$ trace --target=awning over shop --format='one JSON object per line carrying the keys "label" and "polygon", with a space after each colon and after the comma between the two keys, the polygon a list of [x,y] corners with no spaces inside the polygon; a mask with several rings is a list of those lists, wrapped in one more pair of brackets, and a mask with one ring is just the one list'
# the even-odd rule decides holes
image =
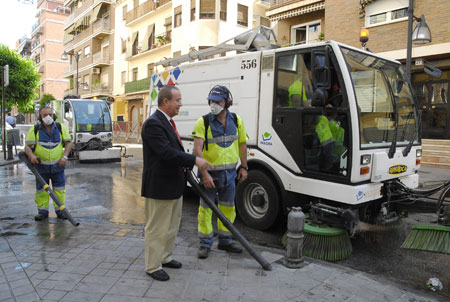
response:
{"label": "awning over shop", "polygon": [[281,12],[271,14],[270,10],[267,13],[267,15],[272,22],[289,18],[301,15],[310,13],[315,11],[324,10],[325,8],[325,2],[323,1],[318,2],[314,1],[310,1],[313,2],[317,2],[311,4],[302,6],[298,6],[294,8],[289,10],[285,10]]}
{"label": "awning over shop", "polygon": [[154,32],[155,24],[152,24],[148,26],[147,31],[142,41],[142,45],[148,46],[149,47],[143,50],[151,49],[150,48],[151,45],[147,45],[149,44],[148,42],[149,38],[151,38],[152,34],[154,37]]}
{"label": "awning over shop", "polygon": [[98,3],[100,4],[98,5],[94,8],[92,15],[92,18],[91,23],[93,23],[99,19],[100,19],[99,14],[100,11],[102,7],[102,3]]}
{"label": "awning over shop", "polygon": [[77,23],[75,22],[67,31],[68,34],[73,35],[74,35],[75,31],[76,31]]}

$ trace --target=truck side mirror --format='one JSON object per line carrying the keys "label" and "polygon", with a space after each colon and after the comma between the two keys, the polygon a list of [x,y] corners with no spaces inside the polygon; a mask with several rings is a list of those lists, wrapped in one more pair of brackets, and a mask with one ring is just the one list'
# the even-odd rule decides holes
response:
{"label": "truck side mirror", "polygon": [[312,80],[314,88],[322,88],[326,90],[331,88],[331,74],[330,69],[329,50],[328,46],[322,49],[317,49],[312,51],[311,63],[312,71]]}

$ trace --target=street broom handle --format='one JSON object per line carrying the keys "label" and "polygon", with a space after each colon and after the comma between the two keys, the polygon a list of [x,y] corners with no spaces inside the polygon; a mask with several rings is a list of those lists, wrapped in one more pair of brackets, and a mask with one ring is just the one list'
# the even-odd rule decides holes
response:
{"label": "street broom handle", "polygon": [[266,261],[250,244],[246,239],[237,229],[223,214],[218,208],[213,201],[210,200],[198,182],[194,178],[192,175],[193,172],[189,170],[187,173],[187,179],[196,193],[204,200],[215,214],[221,221],[225,226],[236,238],[244,247],[255,260],[261,265],[264,270],[269,271],[272,269],[271,264]]}
{"label": "street broom handle", "polygon": [[38,181],[44,188],[46,190],[57,205],[59,209],[63,208],[62,209],[61,211],[74,226],[78,226],[80,223],[75,220],[71,215],[69,212],[61,202],[54,192],[39,173],[36,168],[34,164],[33,165],[26,155],[23,151],[19,153],[19,158],[24,162],[25,162],[28,167],[36,177]]}

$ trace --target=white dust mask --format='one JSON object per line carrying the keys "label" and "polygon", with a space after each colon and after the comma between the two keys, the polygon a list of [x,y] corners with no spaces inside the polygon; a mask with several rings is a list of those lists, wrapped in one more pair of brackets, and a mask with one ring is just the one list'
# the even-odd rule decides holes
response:
{"label": "white dust mask", "polygon": [[217,115],[221,113],[224,108],[218,104],[214,102],[211,102],[210,105],[211,113],[214,113],[212,114]]}
{"label": "white dust mask", "polygon": [[47,125],[51,125],[54,121],[52,117],[53,116],[47,115],[46,117],[42,119],[45,124]]}

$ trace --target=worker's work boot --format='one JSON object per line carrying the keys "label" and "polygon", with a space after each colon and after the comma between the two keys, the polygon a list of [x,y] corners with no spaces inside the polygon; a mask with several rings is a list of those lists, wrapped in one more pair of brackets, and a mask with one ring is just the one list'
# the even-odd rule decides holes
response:
{"label": "worker's work boot", "polygon": [[242,248],[237,245],[237,244],[233,242],[234,243],[232,243],[228,245],[220,245],[219,243],[218,248],[219,250],[223,250],[228,252],[231,253],[240,253],[242,252]]}
{"label": "worker's work boot", "polygon": [[65,214],[60,210],[56,210],[55,212],[57,216],[57,218],[63,220],[67,220],[67,218]]}
{"label": "worker's work boot", "polygon": [[35,221],[40,221],[48,219],[48,211],[44,210],[39,210],[37,215],[34,216]]}
{"label": "worker's work boot", "polygon": [[198,252],[198,258],[200,259],[204,259],[208,258],[210,250],[210,248],[202,246],[200,246]]}

